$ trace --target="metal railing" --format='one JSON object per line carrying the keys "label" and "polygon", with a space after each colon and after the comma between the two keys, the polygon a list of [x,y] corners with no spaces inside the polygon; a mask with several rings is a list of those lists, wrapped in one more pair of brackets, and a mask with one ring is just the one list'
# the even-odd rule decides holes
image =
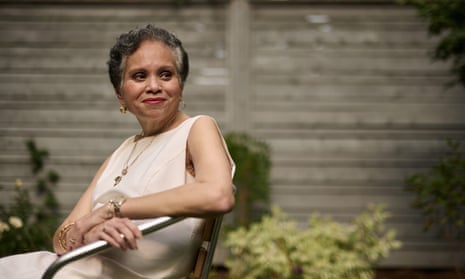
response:
{"label": "metal railing", "polygon": [[[88,256],[93,255],[108,249],[112,247],[110,244],[103,240],[98,240],[100,241],[93,242],[66,253],[61,256],[50,265],[45,272],[42,277],[42,279],[52,279],[55,274],[64,266],[69,263],[83,258]],[[171,225],[179,222],[185,219],[187,217],[162,217],[149,221],[138,226],[144,236],[145,235],[157,231]]]}

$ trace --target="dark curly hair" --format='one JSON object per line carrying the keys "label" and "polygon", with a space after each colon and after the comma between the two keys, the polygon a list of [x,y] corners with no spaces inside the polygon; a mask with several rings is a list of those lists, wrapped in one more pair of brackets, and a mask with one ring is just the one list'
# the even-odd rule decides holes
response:
{"label": "dark curly hair", "polygon": [[189,70],[188,54],[183,47],[181,41],[172,33],[164,29],[156,27],[151,24],[149,24],[144,27],[133,29],[126,33],[121,34],[110,51],[110,58],[108,62],[107,61],[110,80],[113,86],[117,91],[121,88],[122,76],[127,57],[133,54],[139,47],[142,42],[148,40],[160,41],[172,50],[175,57],[177,70],[182,88],[187,78]]}

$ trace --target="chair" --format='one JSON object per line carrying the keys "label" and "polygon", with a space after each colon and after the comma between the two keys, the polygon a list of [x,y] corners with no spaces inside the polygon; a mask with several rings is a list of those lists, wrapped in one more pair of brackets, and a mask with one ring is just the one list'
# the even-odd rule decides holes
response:
{"label": "chair", "polygon": [[198,279],[207,279],[211,266],[215,250],[221,227],[223,215],[218,217],[210,219],[206,221],[202,237],[203,242],[199,250],[196,262],[194,266],[193,274],[193,278]]}
{"label": "chair", "polygon": [[[222,219],[222,215],[214,218],[206,220],[202,237],[203,237],[203,242],[199,250],[196,262],[192,274],[192,278],[199,279],[207,279],[211,266],[216,245],[221,227]],[[105,241],[101,240],[83,246],[69,252],[61,256],[54,262],[50,265],[43,275],[41,279],[52,279],[56,272],[67,264],[91,255],[94,255],[112,247]],[[140,225],[139,228],[144,235],[155,232],[185,219],[185,217],[161,217]]]}

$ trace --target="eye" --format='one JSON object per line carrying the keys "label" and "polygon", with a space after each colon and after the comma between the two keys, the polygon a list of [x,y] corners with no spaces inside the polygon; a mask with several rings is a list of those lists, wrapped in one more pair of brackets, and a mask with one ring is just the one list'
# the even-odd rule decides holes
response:
{"label": "eye", "polygon": [[133,74],[132,77],[133,79],[137,81],[141,81],[145,80],[146,76],[147,75],[143,72],[137,72]]}
{"label": "eye", "polygon": [[161,79],[167,81],[171,79],[173,75],[171,71],[162,71],[160,75]]}

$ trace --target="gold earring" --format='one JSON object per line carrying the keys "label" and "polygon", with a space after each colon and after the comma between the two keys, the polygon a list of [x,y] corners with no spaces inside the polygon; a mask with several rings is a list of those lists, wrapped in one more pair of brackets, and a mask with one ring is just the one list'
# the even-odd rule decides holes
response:
{"label": "gold earring", "polygon": [[127,107],[121,104],[119,108],[120,112],[120,113],[125,114],[127,111]]}

